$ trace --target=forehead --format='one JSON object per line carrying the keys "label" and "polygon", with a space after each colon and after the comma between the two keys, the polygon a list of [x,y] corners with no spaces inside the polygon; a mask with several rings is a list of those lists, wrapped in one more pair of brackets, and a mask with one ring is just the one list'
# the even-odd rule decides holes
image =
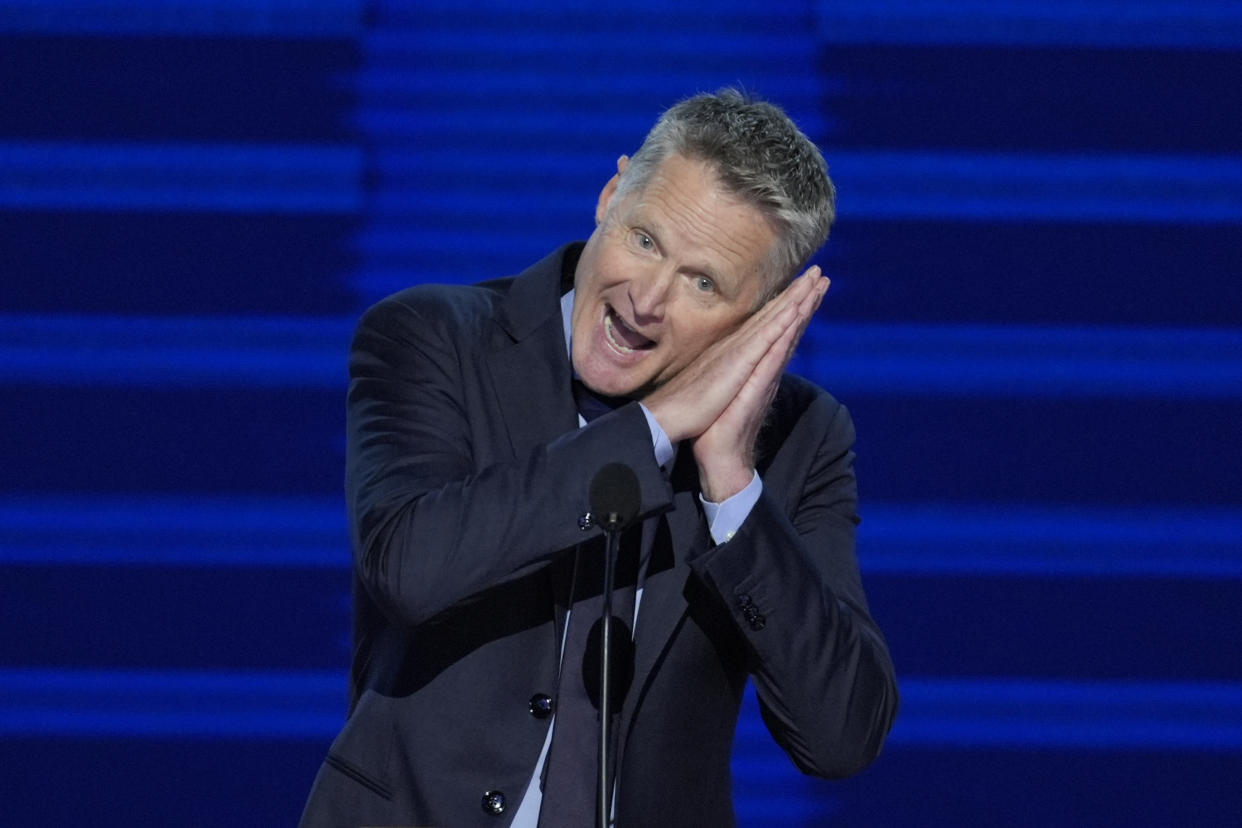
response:
{"label": "forehead", "polygon": [[760,209],[730,192],[708,163],[674,154],[655,169],[643,189],[627,200],[621,214],[629,221],[646,222],[667,254],[701,260],[708,270],[732,272],[724,275],[745,276],[767,268],[777,235],[771,221]]}

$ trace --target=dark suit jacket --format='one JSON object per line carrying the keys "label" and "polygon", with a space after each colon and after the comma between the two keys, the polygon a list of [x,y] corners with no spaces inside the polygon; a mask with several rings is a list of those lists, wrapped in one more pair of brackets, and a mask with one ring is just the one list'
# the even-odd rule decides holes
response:
{"label": "dark suit jacket", "polygon": [[[763,495],[732,541],[715,547],[702,514],[692,453],[683,450],[667,478],[655,464],[649,430],[639,405],[627,404],[579,429],[558,299],[569,287],[580,246],[569,245],[515,278],[469,287],[418,286],[371,307],[360,323],[351,355],[347,480],[355,547],[355,651],[352,712],[320,771],[303,817],[303,825],[503,825],[517,809],[550,724],[530,711],[531,696],[555,693],[562,618],[554,563],[595,531],[579,529],[592,477],[605,462],[620,461],[635,469],[642,491],[641,517],[658,522],[636,632],[635,675],[620,716],[617,821],[621,826],[732,825],[729,754],[747,676],[755,680],[764,718],[773,736],[803,772],[835,778],[860,769],[878,753],[896,710],[896,689],[886,645],[867,608],[853,551],[857,504],[849,413],[827,393],[786,375],[759,441]],[[485,791],[503,795],[504,813],[490,815],[480,804]]]}

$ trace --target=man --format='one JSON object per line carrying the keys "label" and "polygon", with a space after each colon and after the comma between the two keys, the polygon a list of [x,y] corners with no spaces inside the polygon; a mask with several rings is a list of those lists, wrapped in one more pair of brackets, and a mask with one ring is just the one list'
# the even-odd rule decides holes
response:
{"label": "man", "polygon": [[830,778],[853,773],[876,756],[896,711],[896,689],[886,645],[866,606],[853,549],[857,507],[850,416],[831,396],[782,370],[829,285],[816,266],[791,279],[825,240],[833,215],[833,191],[820,153],[776,107],[728,92],[689,99],[665,113],[632,160],[622,157],[600,195],[590,240],[557,251],[516,278],[466,287],[415,286],[375,305],[360,323],[351,358],[347,488],[352,511],[357,578],[352,711],[315,782],[303,825],[588,825],[593,821],[594,767],[590,646],[583,646],[601,586],[582,575],[599,567],[598,530],[586,519],[590,481],[605,463],[620,461],[639,478],[641,526],[628,533],[631,567],[618,583],[619,621],[633,625],[632,649],[619,667],[631,677],[615,717],[617,772],[610,781],[617,825],[732,825],[729,762],[739,705],[748,677],[754,680],[768,729],[801,770]]}

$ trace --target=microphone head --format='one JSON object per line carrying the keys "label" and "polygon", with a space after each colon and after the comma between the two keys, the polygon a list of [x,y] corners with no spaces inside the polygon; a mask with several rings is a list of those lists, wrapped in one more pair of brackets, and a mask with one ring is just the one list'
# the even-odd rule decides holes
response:
{"label": "microphone head", "polygon": [[608,531],[619,531],[629,524],[639,512],[641,499],[640,486],[635,472],[626,464],[614,462],[604,465],[591,481],[589,497],[591,511],[600,525]]}

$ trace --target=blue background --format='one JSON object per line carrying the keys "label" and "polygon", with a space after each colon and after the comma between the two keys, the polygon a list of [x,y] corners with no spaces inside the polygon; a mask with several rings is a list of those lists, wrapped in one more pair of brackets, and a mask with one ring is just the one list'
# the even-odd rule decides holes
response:
{"label": "blue background", "polygon": [[282,825],[295,822],[317,766],[345,714],[350,575],[342,491],[344,365],[353,320],[374,299],[415,281],[470,282],[516,272],[562,242],[589,234],[596,192],[662,109],[690,93],[736,84],[780,102],[824,149],[840,191],[840,220],[819,259],[834,284],[794,366],[846,401],[858,422],[864,580],[901,675],[903,709],[884,755],[862,775],[840,783],[801,778],[770,740],[749,701],[736,746],[734,798],[742,825],[915,826],[1222,825],[1242,822],[1242,92],[1242,7],[1232,2],[843,2],[581,3],[231,0],[0,2],[0,824]]}

